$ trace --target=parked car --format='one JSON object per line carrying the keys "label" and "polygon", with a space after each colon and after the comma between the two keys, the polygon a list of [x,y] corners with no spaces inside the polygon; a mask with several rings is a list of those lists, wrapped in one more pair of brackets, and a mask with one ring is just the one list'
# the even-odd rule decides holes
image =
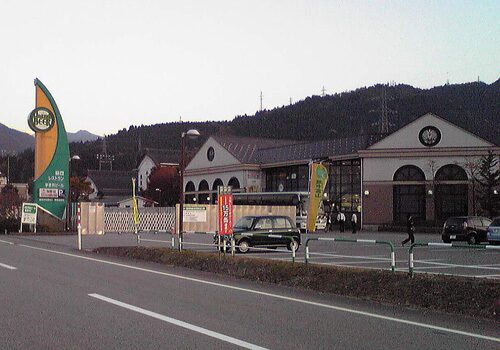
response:
{"label": "parked car", "polygon": [[443,226],[442,237],[443,242],[448,243],[452,241],[466,241],[470,244],[476,244],[487,241],[486,233],[492,221],[488,218],[476,216],[464,216],[460,217],[451,217],[447,219]]}
{"label": "parked car", "polygon": [[241,253],[246,253],[251,247],[258,246],[273,248],[282,246],[286,247],[290,250],[297,250],[301,244],[300,230],[294,226],[292,220],[287,216],[244,216],[237,221],[233,229],[236,248]]}
{"label": "parked car", "polygon": [[490,244],[500,244],[500,217],[496,217],[489,226],[488,228],[487,235],[487,239]]}

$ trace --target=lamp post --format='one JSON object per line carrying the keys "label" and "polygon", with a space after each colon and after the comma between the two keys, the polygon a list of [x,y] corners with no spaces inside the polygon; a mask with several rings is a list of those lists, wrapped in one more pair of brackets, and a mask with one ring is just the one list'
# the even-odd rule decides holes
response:
{"label": "lamp post", "polygon": [[69,160],[69,169],[68,167],[69,175],[69,189],[68,197],[67,218],[67,231],[70,231],[71,227],[71,204],[72,200],[71,181],[72,160],[77,161],[81,159],[78,155],[73,155]]}
{"label": "lamp post", "polygon": [[162,202],[161,204],[162,194],[162,190],[160,188],[156,188],[155,191],[158,192],[158,203],[161,208],[162,204],[161,206]]}
{"label": "lamp post", "polygon": [[186,135],[190,139],[195,139],[201,135],[196,129],[191,129],[186,132],[181,132],[181,146],[180,165],[179,163],[180,171],[180,180],[179,203],[179,250],[182,250],[183,228],[183,218],[184,196],[184,186],[183,181],[184,183],[185,151],[185,141]]}

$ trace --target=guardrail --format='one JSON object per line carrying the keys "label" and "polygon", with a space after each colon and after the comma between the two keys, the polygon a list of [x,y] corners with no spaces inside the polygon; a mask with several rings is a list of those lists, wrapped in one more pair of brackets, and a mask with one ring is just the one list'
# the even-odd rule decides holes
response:
{"label": "guardrail", "polygon": [[392,242],[366,239],[356,239],[334,238],[318,237],[316,238],[307,238],[305,245],[305,263],[307,264],[310,257],[309,246],[309,241],[329,241],[333,242],[356,243],[367,243],[387,245],[390,247],[391,253],[391,271],[395,273],[395,253],[394,246]]}
{"label": "guardrail", "polygon": [[[142,241],[147,242],[153,242],[168,243],[169,241],[158,240],[141,238],[141,236],[139,233],[137,236],[137,244],[139,245]],[[175,238],[173,234],[171,234],[171,247],[174,248],[175,248]],[[167,232],[162,232],[165,233],[169,233]]]}
{"label": "guardrail", "polygon": [[500,251],[500,246],[484,245],[454,245],[451,243],[413,243],[409,249],[409,276],[412,277],[414,276],[414,260],[413,251],[415,247],[426,247],[424,246],[433,247],[444,247],[462,249],[477,249],[484,250],[489,249],[496,250]]}

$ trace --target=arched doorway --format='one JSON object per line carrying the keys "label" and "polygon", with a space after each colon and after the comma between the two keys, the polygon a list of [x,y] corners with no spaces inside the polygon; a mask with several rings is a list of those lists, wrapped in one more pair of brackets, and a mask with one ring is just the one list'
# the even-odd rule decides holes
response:
{"label": "arched doorway", "polygon": [[419,167],[412,165],[405,165],[396,171],[393,178],[394,183],[393,188],[393,222],[402,223],[406,222],[408,215],[411,215],[415,220],[424,221],[426,220],[425,212],[425,174]]}
{"label": "arched doorway", "polygon": [[455,216],[464,216],[468,215],[468,179],[467,174],[464,169],[457,165],[453,164],[442,166],[436,173],[435,178],[436,185],[435,189],[435,199],[436,219],[440,222],[444,222],[448,217]]}
{"label": "arched doorway", "polygon": [[198,190],[199,194],[198,195],[198,203],[201,204],[209,204],[210,202],[210,194],[208,182],[206,180],[202,180],[199,185]]}
{"label": "arched doorway", "polygon": [[218,188],[219,186],[223,186],[223,183],[221,179],[219,178],[217,178],[214,182],[212,188],[212,204],[216,204],[217,203],[217,199],[218,193],[217,194]]}
{"label": "arched doorway", "polygon": [[196,195],[188,192],[195,192],[195,186],[193,182],[191,181],[190,181],[186,184],[185,191],[185,203],[191,204],[196,202]]}
{"label": "arched doorway", "polygon": [[238,191],[240,188],[240,184],[239,180],[235,177],[233,177],[229,180],[228,184],[232,189],[233,192],[240,192]]}

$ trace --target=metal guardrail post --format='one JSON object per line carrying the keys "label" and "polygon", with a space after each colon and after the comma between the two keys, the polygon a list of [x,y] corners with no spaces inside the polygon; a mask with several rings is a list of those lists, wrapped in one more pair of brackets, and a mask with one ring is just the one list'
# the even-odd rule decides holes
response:
{"label": "metal guardrail post", "polygon": [[231,238],[231,254],[233,258],[235,254],[235,242],[234,235],[232,235]]}
{"label": "metal guardrail post", "polygon": [[395,255],[394,246],[391,242],[387,241],[383,241],[364,239],[356,239],[334,238],[325,238],[320,237],[316,238],[310,238],[306,239],[306,246],[305,263],[307,264],[310,257],[309,254],[309,241],[330,241],[335,242],[358,243],[368,243],[388,245],[391,251],[391,270],[394,274],[396,265],[395,262]]}
{"label": "metal guardrail post", "polygon": [[172,248],[175,248],[175,238],[173,234],[172,233],[171,244]]}
{"label": "metal guardrail post", "polygon": [[179,235],[178,242],[178,244],[179,252],[183,251],[182,250],[182,235]]}
{"label": "metal guardrail post", "polygon": [[138,233],[136,239],[137,237],[137,245],[140,245],[141,239],[139,234]]}
{"label": "metal guardrail post", "polygon": [[485,249],[500,250],[500,246],[482,245],[454,245],[451,243],[436,243],[431,242],[427,243],[414,243],[410,246],[409,251],[409,276],[412,277],[414,276],[414,257],[413,252],[414,248],[420,246],[420,247],[424,246],[435,247],[445,247],[461,249],[476,249],[487,250]]}

